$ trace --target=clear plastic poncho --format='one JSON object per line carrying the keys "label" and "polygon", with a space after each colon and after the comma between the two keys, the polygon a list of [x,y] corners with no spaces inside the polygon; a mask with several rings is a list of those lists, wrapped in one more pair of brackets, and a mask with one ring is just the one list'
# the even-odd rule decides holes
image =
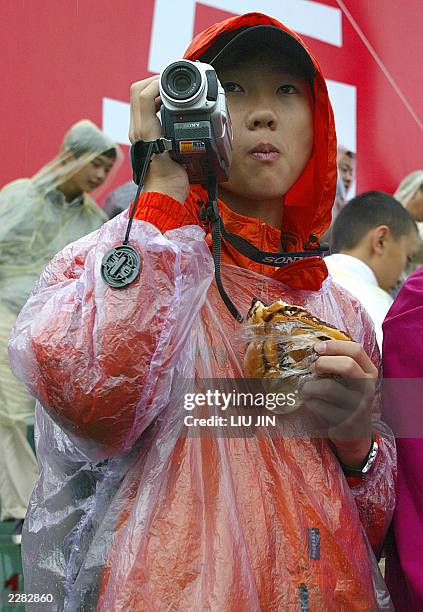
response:
{"label": "clear plastic poncho", "polygon": [[[423,185],[423,170],[416,170],[405,177],[400,183],[393,196],[406,208],[410,200]],[[423,222],[417,222],[417,226],[419,234],[419,242],[416,254],[414,256],[411,262],[407,264],[401,284],[402,285],[405,278],[414,272],[419,266],[423,265]],[[394,293],[397,294],[399,289]]]}
{"label": "clear plastic poncho", "polygon": [[[29,497],[37,477],[37,464],[31,448],[26,438],[27,425],[33,423],[35,401],[10,371],[7,355],[7,345],[10,333],[17,315],[29,296],[44,267],[66,245],[99,228],[108,218],[87,193],[81,193],[73,201],[67,202],[64,195],[58,188],[67,182],[79,180],[79,185],[84,185],[91,176],[86,174],[87,170],[98,174],[92,174],[94,182],[100,182],[100,169],[93,171],[90,165],[99,155],[114,149],[117,159],[122,157],[116,144],[89,120],[81,120],[67,132],[58,155],[30,179],[19,179],[5,186],[0,192],[0,518],[24,517]],[[84,173],[84,180],[78,179],[77,174]]]}
{"label": "clear plastic poncho", "polygon": [[122,156],[118,146],[89,120],[82,120],[75,124],[66,134],[60,151],[54,159],[43,167],[30,179],[19,179],[5,186],[0,192],[0,303],[6,306],[17,315],[27,299],[43,269],[52,258],[68,244],[97,229],[106,221],[107,217],[93,199],[84,193],[71,202],[66,202],[64,196],[57,188],[73,177],[97,157],[111,149],[115,149],[117,158],[121,160]]}
{"label": "clear plastic poncho", "polygon": [[[368,479],[350,488],[326,439],[301,435],[301,410],[278,416],[276,428],[263,426],[258,434],[242,424],[235,435],[225,435],[217,428],[212,435],[193,434],[186,425],[185,392],[204,390],[210,381],[244,378],[245,330],[230,316],[213,282],[213,261],[200,227],[188,226],[161,234],[153,225],[134,220],[130,243],[141,252],[143,268],[139,278],[124,290],[114,290],[103,282],[100,270],[103,254],[122,241],[128,219],[124,212],[96,232],[67,247],[48,266],[20,315],[10,342],[11,363],[16,374],[37,398],[37,449],[42,472],[30,504],[23,535],[23,556],[26,592],[53,594],[51,603],[27,604],[27,610],[103,611],[190,610],[236,611],[325,610],[337,611],[390,609],[389,599],[372,548],[378,553],[394,507],[394,443],[375,412],[374,429],[382,435],[380,453]],[[242,313],[247,311],[254,295],[270,303],[279,299],[308,308],[312,314],[349,333],[377,362],[376,340],[361,306],[328,278],[319,292],[299,291],[245,269],[223,265],[223,282]]]}
{"label": "clear plastic poncho", "polygon": [[394,194],[394,197],[405,207],[414,194],[420,189],[423,184],[423,170],[417,170],[407,175],[403,180],[402,180]]}

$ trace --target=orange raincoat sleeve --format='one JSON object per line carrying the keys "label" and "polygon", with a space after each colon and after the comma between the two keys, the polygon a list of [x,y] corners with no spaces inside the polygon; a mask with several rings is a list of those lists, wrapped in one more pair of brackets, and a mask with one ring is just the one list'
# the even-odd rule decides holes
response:
{"label": "orange raincoat sleeve", "polygon": [[[124,236],[128,217],[123,213],[92,234],[70,245],[55,257],[45,270],[32,296],[25,307],[25,318],[19,317],[12,341],[15,372],[24,380],[30,391],[66,430],[78,436],[95,440],[108,454],[131,444],[157,415],[147,409],[154,390],[154,382],[160,371],[161,381],[171,377],[175,358],[183,346],[193,321],[206,297],[208,287],[213,277],[213,263],[201,229],[192,226],[174,230],[165,236],[150,223],[134,221],[129,242],[141,253],[142,269],[140,276],[129,286],[123,289],[115,289],[108,286],[101,277],[101,261],[106,251],[122,243],[115,238]],[[155,213],[168,209],[163,218],[167,230],[190,218],[177,201],[155,194],[147,194],[147,198],[156,205]]]}

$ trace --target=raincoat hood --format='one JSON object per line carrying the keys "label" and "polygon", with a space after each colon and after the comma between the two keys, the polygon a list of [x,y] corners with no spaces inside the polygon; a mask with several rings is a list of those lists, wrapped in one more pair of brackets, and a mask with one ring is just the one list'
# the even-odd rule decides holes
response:
{"label": "raincoat hood", "polygon": [[296,236],[297,245],[301,250],[312,234],[319,239],[329,226],[331,221],[331,212],[335,196],[337,171],[336,160],[336,138],[333,112],[329,99],[326,84],[320,66],[299,36],[275,19],[260,13],[247,13],[212,25],[197,36],[188,47],[184,57],[191,60],[201,60],[214,45],[218,46],[220,37],[227,37],[229,32],[233,31],[235,36],[238,30],[261,25],[276,26],[297,41],[304,49],[310,58],[315,68],[315,75],[313,85],[314,109],[314,145],[312,154],[302,174],[284,196],[283,225],[283,233]]}
{"label": "raincoat hood", "polygon": [[405,207],[416,192],[420,189],[423,184],[423,170],[417,170],[407,175],[403,180],[402,180],[394,194],[394,197]]}
{"label": "raincoat hood", "polygon": [[77,174],[99,156],[114,151],[115,155],[112,168],[103,182],[90,192],[95,200],[101,193],[109,188],[123,159],[122,151],[118,145],[92,122],[86,118],[74,124],[67,132],[64,137],[60,149],[53,159],[44,165],[31,179],[35,188],[43,197],[52,190],[56,189]]}

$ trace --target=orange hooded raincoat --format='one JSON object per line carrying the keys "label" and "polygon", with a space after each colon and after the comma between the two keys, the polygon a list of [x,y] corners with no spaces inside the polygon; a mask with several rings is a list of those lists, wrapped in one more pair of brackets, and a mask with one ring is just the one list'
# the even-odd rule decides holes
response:
{"label": "orange hooded raincoat", "polygon": [[[277,436],[262,428],[260,436],[252,435],[244,427],[236,437],[190,435],[184,425],[184,394],[192,381],[197,391],[205,386],[205,379],[242,378],[245,341],[241,326],[228,314],[213,280],[213,260],[198,219],[198,201],[207,197],[201,186],[193,186],[185,205],[158,193],[143,193],[131,233],[131,242],[141,253],[143,265],[140,277],[124,290],[117,291],[104,284],[100,272],[102,256],[123,239],[128,213],[122,213],[99,230],[64,249],[47,267],[36,290],[21,313],[11,339],[10,352],[13,369],[37,398],[38,452],[42,474],[31,501],[23,538],[26,590],[33,592],[55,592],[51,610],[151,611],[156,610],[195,611],[366,610],[389,609],[389,600],[371,548],[378,552],[393,510],[395,450],[391,438],[375,413],[374,428],[383,436],[378,460],[367,480],[348,483],[326,439],[287,435],[282,422]],[[359,303],[332,282],[322,259],[316,256],[278,269],[256,264],[224,243],[222,274],[225,286],[243,314],[256,294],[270,303],[278,298],[308,308],[313,314],[348,332],[379,363],[374,333]],[[283,237],[287,250],[301,250],[311,235],[321,236],[330,222],[336,179],[336,142],[333,117],[323,76],[314,58],[317,71],[314,84],[314,151],[304,171],[284,198]],[[220,213],[227,229],[244,237],[263,250],[280,251],[281,232],[258,220],[237,214],[219,200]],[[221,32],[244,25],[271,24],[287,29],[269,16],[253,13],[216,24],[195,38],[185,57],[198,59]]]}

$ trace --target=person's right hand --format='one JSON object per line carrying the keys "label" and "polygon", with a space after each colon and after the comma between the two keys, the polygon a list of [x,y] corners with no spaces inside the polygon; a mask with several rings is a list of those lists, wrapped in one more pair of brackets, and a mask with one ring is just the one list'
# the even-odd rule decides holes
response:
{"label": "person's right hand", "polygon": [[[162,128],[159,120],[156,115],[161,105],[161,99],[159,95],[159,76],[157,75],[132,84],[130,90],[130,118],[129,139],[132,144],[138,140],[151,141],[163,137]],[[189,182],[187,173],[183,166],[172,160],[168,152],[154,156],[150,164],[146,177],[144,191],[163,193],[172,197],[182,203],[186,200],[189,192]]]}

